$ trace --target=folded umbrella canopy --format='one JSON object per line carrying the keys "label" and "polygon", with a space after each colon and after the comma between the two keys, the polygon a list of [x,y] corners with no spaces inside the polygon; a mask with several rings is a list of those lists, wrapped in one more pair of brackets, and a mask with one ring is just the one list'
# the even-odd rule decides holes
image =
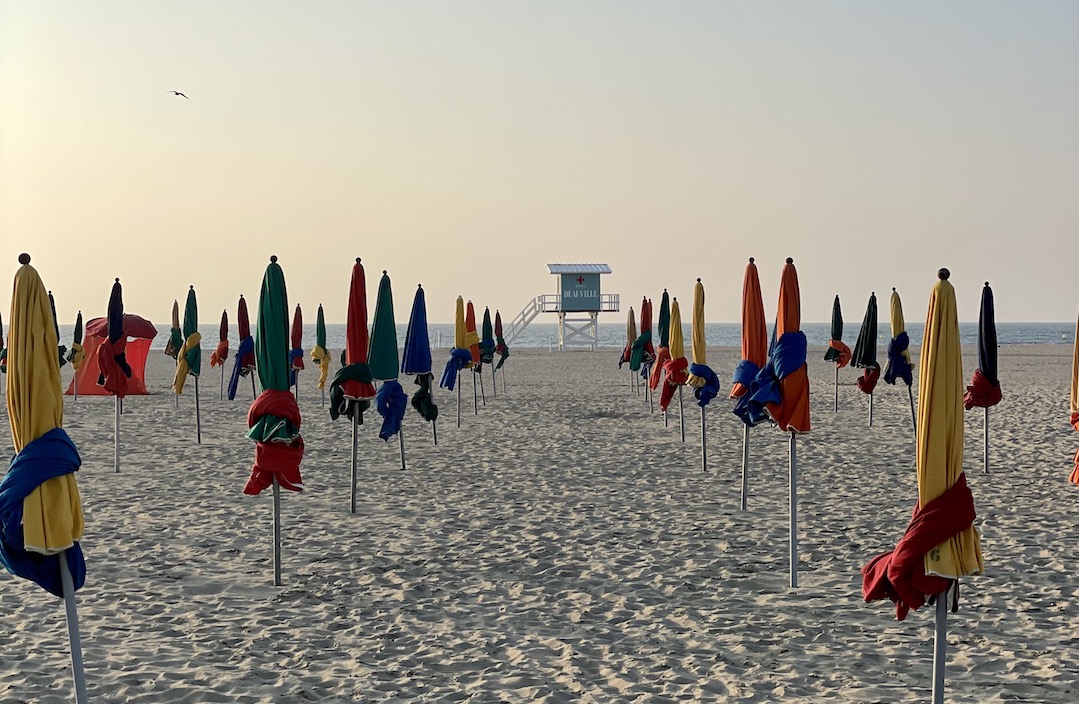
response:
{"label": "folded umbrella canopy", "polygon": [[628,313],[626,339],[626,345],[620,357],[618,365],[620,369],[623,364],[629,363],[631,359],[634,344],[638,336],[637,333],[636,321],[633,307],[630,307]]}
{"label": "folded umbrella canopy", "polygon": [[480,339],[477,327],[475,311],[472,301],[468,300],[466,304],[465,330],[466,336],[466,344],[470,352],[472,364],[474,400],[474,413],[478,415],[479,399],[477,392],[483,393],[482,378],[482,359],[480,353]]}
{"label": "folded umbrella canopy", "polygon": [[297,401],[289,389],[289,328],[287,290],[283,273],[276,256],[271,256],[261,285],[255,341],[256,368],[262,391],[252,404],[247,415],[249,430],[245,435],[256,443],[255,457],[250,476],[242,492],[254,496],[272,486],[274,523],[273,527],[274,585],[281,585],[280,487],[297,492],[303,489],[300,467],[304,450],[304,442],[300,434],[301,418]]}
{"label": "folded umbrella canopy", "polygon": [[916,413],[914,405],[912,386],[913,381],[912,370],[912,363],[909,351],[909,337],[905,330],[905,324],[901,300],[895,288],[893,286],[890,302],[890,321],[892,338],[888,346],[887,353],[888,360],[883,375],[885,382],[891,385],[895,384],[897,379],[901,379],[907,384],[912,416],[912,422],[916,428]]}
{"label": "folded umbrella canopy", "polygon": [[[406,334],[401,363],[401,371],[405,376],[415,376],[415,383],[419,388],[414,394],[411,401],[412,406],[426,421],[431,422],[435,440],[437,445],[437,431],[434,424],[438,415],[438,409],[434,402],[431,387],[433,382],[432,361],[426,311],[425,296],[422,286],[418,286],[414,299]],[[496,316],[496,327],[501,320]]]}
{"label": "folded umbrella canopy", "polygon": [[126,358],[126,350],[127,336],[124,330],[124,311],[122,297],[122,288],[118,277],[116,278],[111,290],[107,313],[107,336],[97,348],[97,358],[99,373],[97,384],[115,397],[114,440],[114,471],[119,473],[120,461],[120,420],[122,399],[127,395],[129,381],[133,372]]}
{"label": "folded umbrella canopy", "polygon": [[857,368],[863,369],[863,375],[857,381],[858,388],[867,394],[872,394],[880,374],[876,345],[878,333],[877,316],[877,303],[874,291],[870,296],[865,314],[852,356],[851,363]]}
{"label": "folded umbrella canopy", "polygon": [[183,340],[177,352],[177,364],[173,384],[174,393],[178,395],[182,394],[188,374],[198,379],[201,371],[201,336],[198,331],[196,294],[193,286],[190,286],[186,299],[182,331]]}
{"label": "folded umbrella canopy", "polygon": [[717,376],[707,364],[707,353],[704,312],[705,296],[703,285],[698,277],[695,287],[692,326],[692,363],[689,367],[689,374],[686,383],[694,388],[694,395],[700,408],[701,418],[702,471],[707,471],[707,453],[705,408],[719,392],[720,384]]}
{"label": "folded umbrella canopy", "polygon": [[[500,313],[496,310],[494,325],[494,331],[496,343],[495,352],[499,355],[499,359],[495,367],[496,370],[501,369],[510,355],[509,348],[503,336],[503,327]],[[505,380],[503,376],[503,384]]]}
{"label": "folded umbrella canopy", "polygon": [[328,376],[330,364],[330,355],[326,348],[327,343],[326,338],[326,327],[322,305],[320,304],[318,308],[316,322],[316,343],[311,352],[311,358],[313,362],[319,365],[319,373],[318,388],[324,390]]}
{"label": "folded umbrella canopy", "polygon": [[227,361],[229,348],[228,335],[228,323],[227,310],[223,310],[219,327],[219,341],[210,358],[210,367],[221,367],[221,383],[219,396],[219,400],[224,400],[224,385],[225,365]]}
{"label": "folded umbrella canopy", "polygon": [[863,595],[866,601],[888,598],[896,604],[896,619],[903,620],[911,609],[920,608],[931,595],[937,602],[935,644],[933,702],[943,702],[945,627],[948,591],[959,578],[981,573],[984,569],[978,534],[974,525],[975,513],[974,502],[963,472],[963,452],[962,363],[956,300],[947,269],[941,269],[931,294],[920,360],[920,397],[917,426],[917,471],[918,499],[911,521],[894,551],[877,556],[863,568]]}
{"label": "folded umbrella canopy", "polygon": [[0,373],[7,373],[7,349],[4,343],[4,334],[2,318],[0,316]]}
{"label": "folded umbrella canopy", "polygon": [[[58,320],[56,314],[55,301],[52,292],[48,290],[48,300],[54,329],[59,341],[59,333]],[[67,349],[65,345],[59,344],[57,346],[58,350],[59,366],[63,367],[68,361],[66,357]]]}
{"label": "folded umbrella canopy", "polygon": [[[384,270],[379,286],[370,338],[369,365],[372,379],[383,382],[376,395],[376,409],[383,418],[383,423],[378,436],[386,441],[394,435],[400,435],[408,400],[398,380],[399,372],[399,361],[391,282]],[[401,444],[402,469],[405,469],[403,438]]]}
{"label": "folded umbrella canopy", "polygon": [[77,316],[73,334],[73,342],[67,356],[68,362],[70,362],[75,373],[77,374],[85,358],[85,352],[83,344],[84,328],[82,313],[79,310]]}
{"label": "folded umbrella canopy", "polygon": [[[302,345],[303,323],[301,306],[297,304],[292,322],[290,339],[291,343],[291,347],[289,352],[290,374],[290,386],[298,386],[298,371],[304,370],[304,351]],[[298,387],[296,393],[298,397]]]}
{"label": "folded umbrella canopy", "polygon": [[164,353],[176,359],[183,344],[183,335],[181,327],[178,300],[174,299],[171,316],[170,336],[166,343]]}
{"label": "folded umbrella canopy", "polygon": [[661,300],[657,323],[658,346],[656,350],[656,356],[655,363],[649,378],[649,388],[654,391],[658,388],[661,382],[665,364],[670,360],[670,300],[668,292],[664,289]]}
{"label": "folded umbrella canopy", "polygon": [[748,393],[753,380],[768,360],[768,344],[767,327],[758,273],[754,258],[750,257],[745,271],[743,283],[741,349],[741,359],[733,372],[733,382],[730,397],[734,399],[742,398]]}
{"label": "folded umbrella canopy", "polygon": [[[1074,429],[1079,431],[1079,319],[1077,319],[1076,330],[1073,339],[1073,361],[1070,400],[1070,422]],[[1074,456],[1074,467],[1069,480],[1075,484],[1079,484],[1079,449]]]}
{"label": "folded umbrella canopy", "polygon": [[493,362],[496,343],[494,337],[493,327],[489,307],[485,307],[484,315],[482,320],[481,335],[479,344],[480,348],[480,355],[482,363],[489,363]]}
{"label": "folded umbrella canopy", "polygon": [[467,334],[465,328],[465,306],[463,297],[458,296],[455,311],[455,326],[454,345],[450,352],[450,356],[440,381],[440,387],[453,391],[456,386],[458,373],[465,368],[469,368],[472,364],[471,354],[467,346]]}
{"label": "folded umbrella canopy", "polygon": [[[237,323],[239,342],[234,358],[234,365],[228,387],[228,400],[235,400],[239,379],[247,376],[255,371],[254,340],[251,333],[248,311],[245,299],[242,294],[239,299],[237,313]],[[254,380],[252,376],[252,387],[254,391]]]}
{"label": "folded umbrella canopy", "polygon": [[630,369],[635,372],[642,371],[642,376],[647,378],[647,367],[655,360],[655,353],[652,340],[652,320],[651,305],[647,298],[643,298],[640,310],[640,325],[639,334],[632,344],[630,360]]}
{"label": "folded umbrella canopy", "polygon": [[675,390],[681,388],[686,382],[688,378],[688,362],[684,354],[684,339],[679,304],[675,297],[671,304],[671,310],[669,340],[670,359],[664,363],[664,385],[661,392],[660,403],[661,410],[666,411],[673,397]]}
{"label": "folded umbrella canopy", "polygon": [[63,429],[63,408],[59,362],[56,355],[58,341],[46,290],[28,255],[22,254],[14,282],[9,335],[9,376],[7,392],[7,410],[16,454],[0,484],[0,561],[9,572],[34,582],[52,594],[65,599],[77,702],[86,702],[86,689],[73,593],[85,584],[86,567],[80,543],[85,525],[75,473],[82,464],[75,446]]}
{"label": "folded umbrella canopy", "polygon": [[977,407],[984,408],[984,472],[989,473],[989,458],[988,409],[1001,401],[1002,395],[998,376],[997,351],[997,338],[995,322],[995,311],[993,293],[988,282],[985,282],[982,292],[979,317],[978,336],[978,356],[979,362],[964,398],[964,406],[967,411]]}
{"label": "folded umbrella canopy", "polygon": [[346,325],[346,345],[343,354],[343,365],[331,383],[330,402],[330,416],[334,421],[343,414],[359,425],[363,422],[362,414],[370,405],[370,401],[376,394],[368,361],[369,333],[368,335],[365,275],[361,260],[358,256],[352,269]]}
{"label": "folded umbrella canopy", "polygon": [[851,361],[852,353],[848,346],[842,342],[843,326],[843,320],[839,296],[836,295],[833,302],[830,333],[831,339],[824,356],[824,361],[834,361],[837,369],[845,367]]}

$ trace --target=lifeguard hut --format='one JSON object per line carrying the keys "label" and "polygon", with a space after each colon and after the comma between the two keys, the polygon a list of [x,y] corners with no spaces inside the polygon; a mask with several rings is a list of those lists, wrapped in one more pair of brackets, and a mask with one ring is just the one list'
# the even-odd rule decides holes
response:
{"label": "lifeguard hut", "polygon": [[549,273],[558,277],[557,294],[546,294],[535,297],[509,325],[506,337],[510,345],[540,313],[556,313],[558,317],[558,348],[561,352],[571,346],[588,347],[595,352],[598,338],[598,315],[602,312],[618,312],[620,308],[619,295],[601,293],[601,276],[613,272],[608,264],[574,264],[550,263],[547,266]]}

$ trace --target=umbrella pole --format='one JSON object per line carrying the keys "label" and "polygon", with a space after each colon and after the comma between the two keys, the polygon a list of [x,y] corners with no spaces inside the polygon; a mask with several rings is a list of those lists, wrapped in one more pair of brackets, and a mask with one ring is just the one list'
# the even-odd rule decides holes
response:
{"label": "umbrella pole", "polygon": [[506,371],[504,367],[501,375],[504,395],[508,394],[507,393],[506,382]]}
{"label": "umbrella pole", "polygon": [[478,415],[478,388],[476,380],[476,375],[473,371],[473,381],[474,403],[474,415]]}
{"label": "umbrella pole", "polygon": [[406,470],[406,464],[405,449],[403,437],[403,429],[399,429],[398,433],[401,457],[401,470]]}
{"label": "umbrella pole", "polygon": [[936,595],[933,668],[932,704],[943,704],[944,700],[945,670],[947,638],[947,605],[949,589]]}
{"label": "umbrella pole", "polygon": [[743,423],[743,444],[742,463],[741,486],[741,495],[740,510],[745,511],[747,507],[748,477],[749,443],[749,425]]}
{"label": "umbrella pole", "polygon": [[790,576],[790,588],[798,588],[798,550],[797,527],[797,465],[796,434],[793,430],[790,434],[789,449],[790,467],[789,492],[789,554]]}
{"label": "umbrella pole", "polygon": [[684,421],[683,398],[683,388],[680,384],[678,391],[679,399],[679,418],[681,438],[681,442],[685,443],[685,428]]}
{"label": "umbrella pole", "polygon": [[78,396],[78,371],[77,368],[74,372],[73,395],[73,400],[77,402]]}
{"label": "umbrella pole", "polygon": [[[351,469],[350,514],[355,514],[356,510],[357,479],[358,443],[359,410],[357,406],[353,406],[352,448]],[[352,402],[351,403],[358,404],[358,402]]]}
{"label": "umbrella pole", "polygon": [[493,397],[497,399],[497,380],[495,368],[493,364],[490,365],[492,374],[492,379]]}
{"label": "umbrella pole", "polygon": [[460,428],[461,424],[461,379],[458,379],[457,388],[457,405],[456,403],[457,411],[457,427]]}
{"label": "umbrella pole", "polygon": [[120,468],[120,438],[119,434],[120,430],[121,400],[119,396],[115,396],[115,411],[114,434],[114,472],[119,474]]}
{"label": "umbrella pole", "polygon": [[321,406],[324,407],[325,405],[325,390],[323,387],[321,390]]}
{"label": "umbrella pole", "polygon": [[255,385],[254,372],[251,372],[250,377],[251,375],[251,384],[252,388],[253,400],[257,398],[256,386]]}
{"label": "umbrella pole", "polygon": [[989,474],[989,408],[985,406],[984,413],[984,473]]}
{"label": "umbrella pole", "polygon": [[75,593],[72,576],[67,561],[66,550],[58,555],[69,639],[71,660],[75,689],[75,700],[77,704],[84,704],[88,701],[88,697],[83,663],[81,643],[75,599]]}
{"label": "umbrella pole", "polygon": [[838,414],[838,390],[839,368],[837,363],[835,370],[835,377],[834,394],[835,398],[834,403],[834,412]]}
{"label": "umbrella pole", "polygon": [[432,428],[434,445],[437,446],[437,421],[431,421]]}
{"label": "umbrella pole", "polygon": [[654,413],[653,400],[653,395],[651,391],[651,387],[647,384],[645,385],[647,400],[648,398],[649,410],[650,414]]}
{"label": "umbrella pole", "polygon": [[705,407],[702,405],[700,414],[701,420],[701,438],[702,460],[702,472],[708,472],[707,459],[706,434],[705,415]]}
{"label": "umbrella pole", "polygon": [[872,427],[873,423],[873,408],[874,394],[870,392],[869,397],[869,427]]}
{"label": "umbrella pole", "polygon": [[483,405],[486,406],[485,394],[483,381],[482,366],[476,375],[479,380],[479,388],[482,400]]}
{"label": "umbrella pole", "polygon": [[912,386],[908,386],[908,391],[909,397],[912,416],[912,426],[916,435],[917,430],[916,427],[916,414],[913,396]]}
{"label": "umbrella pole", "polygon": [[281,528],[280,505],[280,487],[275,475],[272,480],[273,502],[273,557],[274,579],[274,586],[282,586],[281,571]]}
{"label": "umbrella pole", "polygon": [[224,389],[224,376],[225,372],[224,363],[222,363],[221,368],[221,377],[219,397],[219,401],[223,401],[224,395],[223,397]]}
{"label": "umbrella pole", "polygon": [[664,428],[670,427],[668,425],[668,415],[666,410],[663,410],[663,418]]}
{"label": "umbrella pole", "polygon": [[199,392],[198,377],[195,375],[194,382],[196,410],[196,422],[197,444],[201,444],[201,421],[199,397]]}

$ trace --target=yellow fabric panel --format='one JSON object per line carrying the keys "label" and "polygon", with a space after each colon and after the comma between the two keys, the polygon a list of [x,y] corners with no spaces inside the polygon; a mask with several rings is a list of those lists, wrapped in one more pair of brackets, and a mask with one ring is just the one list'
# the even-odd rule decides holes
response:
{"label": "yellow fabric panel", "polygon": [[[63,425],[63,409],[59,362],[56,351],[58,343],[47,292],[36,270],[28,265],[22,265],[16,274],[12,302],[8,343],[8,376],[7,405],[15,452],[50,431]],[[24,545],[27,550],[47,554],[59,553],[82,538],[84,521],[78,489],[73,473],[47,480],[24,499],[23,510]]]}
{"label": "yellow fabric panel", "polygon": [[330,357],[328,352],[323,347],[316,345],[311,352],[312,361],[319,365],[320,373],[318,384],[318,389],[324,389],[328,376],[330,364]]}
{"label": "yellow fabric panel", "polygon": [[[944,279],[937,282],[931,293],[920,362],[920,385],[917,432],[917,472],[919,504],[923,506],[941,495],[956,482],[963,471],[963,407],[964,385],[957,308],[954,287]],[[963,532],[932,550],[925,557],[925,572],[948,578],[957,578],[983,572],[983,562],[977,530],[972,526]]]}
{"label": "yellow fabric panel", "polygon": [[187,338],[178,353],[174,381],[172,386],[174,393],[178,395],[182,394],[187,377],[189,374],[189,367],[186,358],[186,353],[201,343],[201,334],[196,331]]}
{"label": "yellow fabric panel", "polygon": [[84,346],[80,343],[73,342],[71,348],[72,353],[70,362],[72,367],[75,372],[78,372],[85,358],[85,353]]}
{"label": "yellow fabric panel", "polygon": [[[905,332],[905,323],[903,313],[901,300],[899,294],[893,289],[890,300],[890,313],[891,335],[894,340],[900,333]],[[909,349],[909,348],[902,353],[908,364],[912,364]]]}
{"label": "yellow fabric panel", "polygon": [[627,346],[631,347],[638,336],[637,331],[634,309],[631,306],[628,313],[627,330]]}
{"label": "yellow fabric panel", "polygon": [[[691,339],[691,360],[693,364],[707,365],[707,349],[705,337],[704,315],[705,295],[703,284],[698,279],[694,289],[694,301],[692,314]],[[690,373],[686,383],[693,387],[700,387],[705,384],[705,380]]]}
{"label": "yellow fabric panel", "polygon": [[672,359],[678,359],[685,356],[684,345],[684,340],[679,305],[676,297],[671,303],[670,316],[669,341],[669,350]]}
{"label": "yellow fabric panel", "polygon": [[459,296],[456,302],[455,318],[454,347],[458,349],[467,349],[465,326],[465,314],[464,301],[463,297]]}

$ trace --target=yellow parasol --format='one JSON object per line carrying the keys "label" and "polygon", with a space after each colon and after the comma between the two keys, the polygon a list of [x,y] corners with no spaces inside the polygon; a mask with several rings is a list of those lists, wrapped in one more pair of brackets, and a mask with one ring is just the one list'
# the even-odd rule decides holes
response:
{"label": "yellow parasol", "polygon": [[[692,313],[691,336],[692,365],[707,365],[707,347],[705,337],[704,312],[705,298],[704,287],[698,277],[694,290],[694,301]],[[706,383],[704,379],[691,373],[687,381],[690,386],[701,387]]]}
{"label": "yellow parasol", "polygon": [[[917,427],[917,471],[919,506],[925,506],[953,486],[963,473],[963,406],[964,386],[956,298],[947,270],[943,269],[931,293],[920,362],[920,398]],[[924,558],[926,574],[955,579],[983,572],[983,563],[978,534],[974,526],[970,526],[927,553]]]}
{"label": "yellow parasol", "polygon": [[669,337],[669,347],[671,359],[678,359],[684,357],[684,338],[679,306],[676,298],[672,301],[671,308],[670,328]]}

